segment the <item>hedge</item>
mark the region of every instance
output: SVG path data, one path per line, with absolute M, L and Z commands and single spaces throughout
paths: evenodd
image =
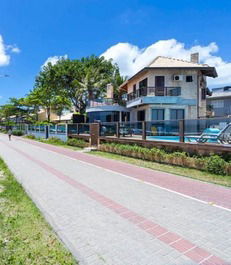
M 112 143 L 104 143 L 99 146 L 99 150 L 104 152 L 108 152 L 141 159 L 150 161 L 179 166 L 197 169 L 206 171 L 212 173 L 222 175 L 231 175 L 231 161 L 226 161 L 218 155 L 214 155 L 209 157 L 190 156 L 184 152 L 175 152 L 169 153 L 162 149 L 155 148 L 151 148 L 151 149 L 135 145 L 131 145 Z

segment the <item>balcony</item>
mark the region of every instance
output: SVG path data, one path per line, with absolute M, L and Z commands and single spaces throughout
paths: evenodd
M 144 96 L 158 96 L 162 97 L 167 96 L 180 96 L 181 94 L 181 87 L 164 87 L 160 88 L 156 87 L 145 87 L 138 89 L 135 93 L 131 93 L 127 94 L 127 101 L 131 101 Z
M 126 106 L 126 101 L 125 101 L 121 99 L 109 99 L 106 98 L 102 99 L 98 99 L 90 100 L 88 103 L 86 110 L 87 114 L 89 112 L 106 111 L 127 111 Z
M 150 104 L 166 104 L 185 105 L 196 105 L 196 99 L 191 99 L 182 98 L 181 95 L 181 87 L 164 87 L 160 88 L 156 87 L 143 87 L 138 90 L 134 93 L 131 93 L 127 94 L 127 105 L 126 103 L 127 108 L 131 108 L 139 105 Z
M 124 100 L 120 99 L 109 99 L 105 98 L 103 99 L 97 99 L 91 100 L 88 102 L 88 106 L 87 107 L 89 108 L 94 107 L 111 106 L 125 106 L 126 104 L 126 102 Z

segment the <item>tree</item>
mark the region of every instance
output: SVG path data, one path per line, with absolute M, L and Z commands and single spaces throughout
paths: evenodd
M 121 78 L 119 74 L 119 70 L 117 65 L 112 64 L 111 60 L 108 61 L 103 58 L 105 57 L 99 57 L 92 55 L 92 56 L 84 58 L 80 60 L 60 60 L 55 66 L 56 71 L 57 75 L 57 84 L 60 88 L 65 90 L 65 92 L 75 108 L 76 111 L 84 114 L 89 101 L 105 95 L 106 90 L 106 86 L 108 83 L 115 82 L 114 78 L 116 77 L 118 82 L 119 77 Z
M 47 119 L 50 123 L 50 119 L 51 111 L 56 108 L 57 104 L 59 105 L 59 108 L 64 108 L 70 105 L 69 102 L 68 98 L 66 96 L 65 90 L 58 86 L 57 71 L 56 66 L 51 64 L 52 63 L 48 63 L 47 65 L 43 67 L 43 69 L 36 78 L 34 89 L 30 92 L 29 97 L 29 101 L 34 103 L 34 105 L 39 106 L 45 109 L 47 115 Z

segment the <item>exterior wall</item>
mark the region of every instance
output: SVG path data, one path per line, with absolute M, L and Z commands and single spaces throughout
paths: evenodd
M 207 105 L 213 105 L 213 102 L 216 101 L 221 101 L 223 104 L 223 106 L 219 107 L 213 107 L 213 112 L 215 117 L 221 117 L 231 115 L 231 97 L 226 97 L 228 98 L 220 98 L 208 99 L 207 101 Z
M 159 98 L 160 102 L 166 99 L 166 104 L 153 104 L 149 104 L 152 102 L 146 102 L 150 105 L 144 105 L 131 108 L 131 120 L 135 121 L 137 120 L 136 113 L 138 109 L 141 110 L 146 109 L 146 120 L 151 120 L 151 108 L 162 108 L 166 109 L 165 114 L 165 119 L 170 119 L 170 113 L 169 109 L 174 108 L 185 109 L 185 119 L 195 119 L 199 117 L 206 117 L 206 100 L 202 100 L 202 88 L 206 88 L 206 77 L 202 75 L 199 71 L 195 70 L 179 69 L 181 70 L 173 69 L 152 69 L 137 77 L 132 80 L 128 83 L 128 93 L 133 93 L 133 85 L 136 84 L 136 89 L 139 89 L 139 82 L 148 77 L 148 87 L 155 87 L 155 76 L 165 76 L 165 87 L 181 87 L 181 95 L 175 98 L 182 99 L 187 99 L 195 103 L 188 104 L 183 101 L 179 104 L 179 103 L 168 104 L 172 102 L 169 100 L 174 98 L 172 97 L 164 97 L 146 96 L 146 98 Z M 173 81 L 173 75 L 184 75 L 184 81 Z M 192 76 L 193 80 L 192 82 L 186 82 L 186 75 Z M 198 106 L 196 105 L 198 101 Z
M 128 83 L 128 93 L 132 93 L 133 91 L 133 86 L 135 83 L 138 90 L 139 86 L 139 82 L 146 78 L 148 78 L 148 86 L 151 87 L 155 87 L 155 76 L 165 76 L 165 86 L 168 87 L 177 87 L 177 86 L 181 87 L 181 95 L 180 97 L 188 99 L 197 99 L 197 94 L 198 80 L 197 76 L 198 74 L 196 70 L 190 70 L 164 69 L 157 70 L 159 69 L 155 70 L 150 70 L 146 73 L 132 80 Z M 174 81 L 173 79 L 173 75 L 184 75 L 184 80 L 182 81 Z M 185 76 L 190 74 L 193 78 L 193 82 L 186 82 L 185 80 Z
M 43 112 L 42 110 L 39 114 L 38 112 L 38 121 L 43 121 L 47 120 L 47 114 L 45 110 Z M 51 110 L 50 119 L 52 121 L 59 119 L 59 116 L 55 113 L 52 111 Z
M 206 77 L 201 74 L 199 74 L 198 79 L 198 86 L 199 84 L 198 93 L 198 113 L 199 111 L 198 116 L 201 117 L 206 117 L 206 108 L 207 110 L 206 105 L 207 105 L 206 103 L 206 99 L 202 99 L 202 91 L 203 87 L 205 89 L 207 88 L 207 84 Z

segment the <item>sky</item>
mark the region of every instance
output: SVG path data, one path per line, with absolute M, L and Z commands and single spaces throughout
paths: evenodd
M 7 74 L 10 77 L 0 77 L 0 105 L 6 103 L 9 97 L 23 97 L 33 88 L 35 77 L 47 61 L 55 62 L 61 55 L 73 59 L 91 55 L 104 55 L 107 59 L 111 58 L 119 65 L 122 75 L 130 76 L 153 60 L 156 56 L 161 55 L 188 60 L 191 52 L 200 52 L 200 61 L 216 67 L 219 75 L 217 79 L 209 79 L 209 88 L 231 85 L 231 29 L 230 25 L 231 17 L 231 0 L 225 0 L 133 0 L 18 0 L 0 0 L 0 76 Z

